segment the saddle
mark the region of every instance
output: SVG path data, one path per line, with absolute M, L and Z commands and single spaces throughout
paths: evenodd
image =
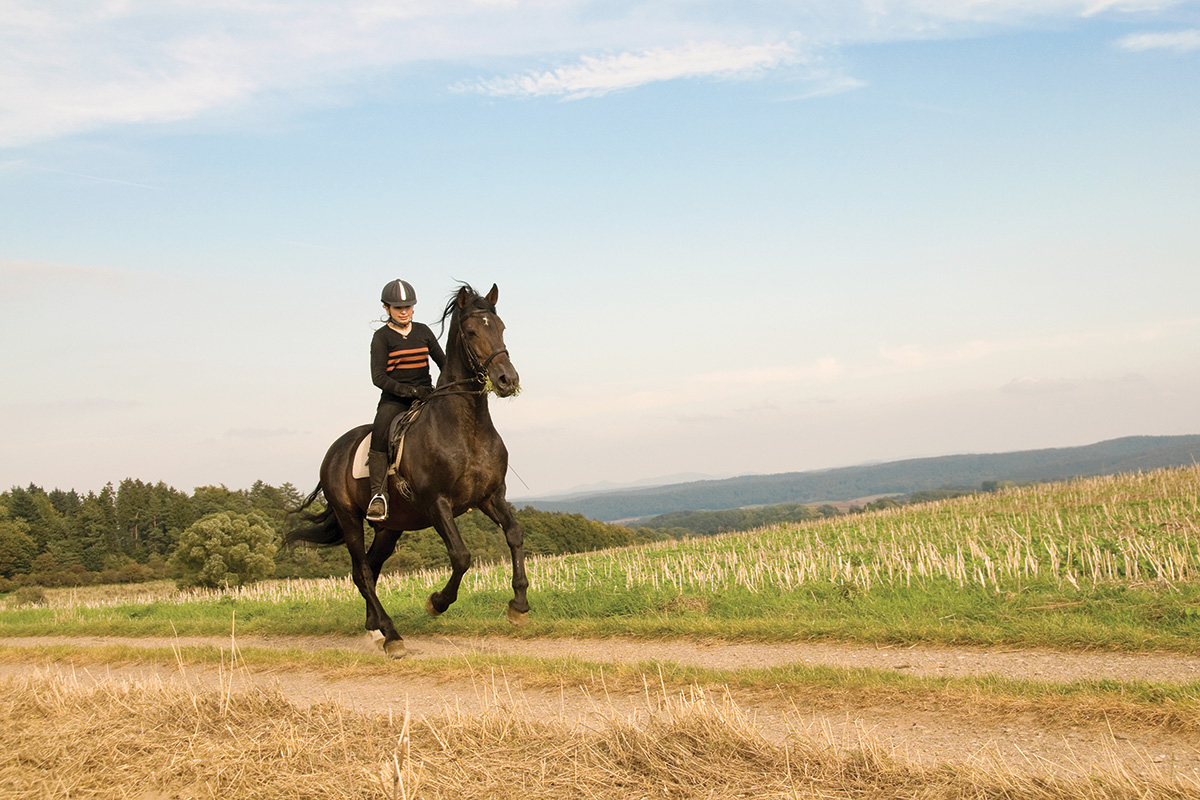
M 389 431 L 388 475 L 396 475 L 399 490 L 402 495 L 410 498 L 411 492 L 400 472 L 400 466 L 403 454 L 405 434 L 408 428 L 418 416 L 422 404 L 418 401 L 406 412 L 398 416 L 392 421 Z M 371 441 L 371 434 L 369 430 L 356 448 L 352 464 L 352 477 L 358 479 L 369 478 L 368 457 Z

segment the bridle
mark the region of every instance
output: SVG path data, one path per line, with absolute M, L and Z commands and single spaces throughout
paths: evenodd
M 487 370 L 493 360 L 503 354 L 508 354 L 507 347 L 500 347 L 481 360 L 467 341 L 463 332 L 462 323 L 465 319 L 475 316 L 482 316 L 493 312 L 481 309 L 470 312 L 460 317 L 458 328 L 458 337 L 473 374 L 472 378 L 463 379 L 440 385 L 432 391 L 426 399 L 439 395 L 450 394 L 486 394 L 489 390 L 489 381 Z M 481 388 L 474 390 L 451 389 L 455 387 L 472 384 L 479 384 Z
M 508 354 L 507 347 L 501 347 L 495 350 L 481 362 L 471 346 L 465 339 L 462 332 L 462 321 L 473 316 L 481 316 L 493 312 L 478 310 L 465 315 L 459 322 L 459 334 L 462 344 L 478 380 L 485 383 L 487 379 L 487 370 L 493 360 L 501 354 Z

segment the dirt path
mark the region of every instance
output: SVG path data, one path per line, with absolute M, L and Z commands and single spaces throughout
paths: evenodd
M 928 676 L 995 675 L 999 677 L 1061 683 L 1079 679 L 1188 683 L 1200 681 L 1200 657 L 1161 653 L 1092 653 L 941 647 L 882 648 L 830 643 L 741 644 L 665 641 L 410 637 L 405 640 L 411 659 L 478 654 L 511 654 L 602 663 L 636 663 L 649 661 L 725 669 L 801 664 L 883 669 Z M 781 737 L 794 730 L 829 739 L 845 748 L 856 748 L 864 735 L 908 759 L 930 762 L 1000 759 L 1012 766 L 1034 769 L 1110 766 L 1115 762 L 1137 773 L 1160 769 L 1200 779 L 1200 737 L 1139 728 L 1124 730 L 1103 725 L 1048 725 L 1034 717 L 994 719 L 975 713 L 930 712 L 891 705 L 830 711 L 798 707 L 784 699 L 764 700 L 760 695 L 733 696 L 738 705 L 768 737 Z M 233 677 L 234 689 L 256 685 L 279 689 L 297 703 L 332 701 L 363 711 L 429 715 L 455 708 L 471 713 L 498 702 L 589 724 L 611 714 L 638 715 L 660 699 L 644 694 L 595 697 L 569 686 L 551 691 L 523 687 L 500 676 L 480 674 L 472 680 L 445 680 L 408 674 L 332 677 L 313 671 L 254 668 L 239 669 Z M 85 668 L 12 663 L 0 665 L 0 677 L 37 670 L 73 673 L 80 681 L 153 679 L 202 687 L 218 687 L 221 671 L 207 667 L 168 668 L 116 664 Z M 0 639 L 0 646 L 21 647 L 56 644 L 91 646 L 107 644 L 154 647 L 207 645 L 229 649 L 229 638 L 128 639 L 39 637 Z M 357 637 L 238 637 L 238 648 L 348 649 L 376 656 L 380 651 L 367 636 Z

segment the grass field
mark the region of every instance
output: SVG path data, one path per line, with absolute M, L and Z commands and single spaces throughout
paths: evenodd
M 779 641 L 822 638 L 887 644 L 948 643 L 1200 652 L 1200 466 L 1039 486 L 750 532 L 572 556 L 531 559 L 530 627 L 512 631 L 503 618 L 511 577 L 505 564 L 479 567 L 468 573 L 458 604 L 436 621 L 424 615 L 424 598 L 446 578 L 438 573 L 383 576 L 379 596 L 402 632 L 484 632 L 520 636 L 699 636 L 731 640 Z M 362 629 L 363 604 L 349 579 L 267 582 L 232 591 L 178 592 L 164 583 L 109 593 L 73 590 L 47 591 L 48 605 L 0 610 L 0 635 L 62 634 L 143 635 L 227 634 L 234 615 L 240 632 L 292 634 L 354 633 Z

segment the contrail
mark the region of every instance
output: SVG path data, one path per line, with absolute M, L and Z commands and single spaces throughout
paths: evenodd
M 154 186 L 133 182 L 61 170 L 29 164 L 21 161 L 4 162 L 4 166 L 21 166 L 30 169 L 86 179 L 159 191 L 166 191 L 163 187 Z

